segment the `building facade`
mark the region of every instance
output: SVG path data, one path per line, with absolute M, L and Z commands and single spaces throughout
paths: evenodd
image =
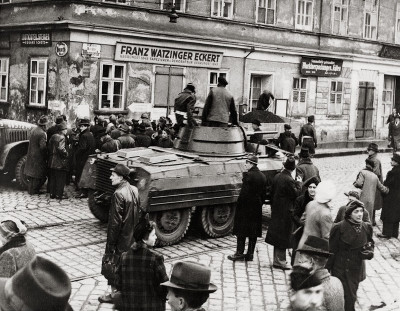
M 0 0 L 0 117 L 34 122 L 44 113 L 52 115 L 66 114 L 70 122 L 77 117 L 116 114 L 136 117 L 143 112 L 150 112 L 153 119 L 173 113 L 174 99 L 188 81 L 195 84 L 199 107 L 204 103 L 210 88 L 215 87 L 218 76 L 225 76 L 229 83 L 228 88 L 234 96 L 240 114 L 255 109 L 260 92 L 270 90 L 276 98 L 273 112 L 304 121 L 307 115 L 315 115 L 318 138 L 325 142 L 388 137 L 386 120 L 393 107 L 400 108 L 400 0 L 180 0 L 44 1 Z M 173 5 L 179 17 L 177 23 L 169 23 Z

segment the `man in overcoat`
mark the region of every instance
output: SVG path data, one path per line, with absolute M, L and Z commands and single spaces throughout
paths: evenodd
M 389 193 L 383 198 L 383 206 L 381 214 L 381 219 L 383 222 L 382 234 L 378 234 L 378 237 L 383 238 L 389 238 L 393 237 L 397 238 L 398 236 L 400 217 L 400 155 L 394 153 L 391 162 L 392 169 L 388 172 L 384 185 L 389 189 Z
M 47 164 L 47 139 L 46 128 L 48 123 L 48 119 L 46 116 L 42 116 L 39 120 L 37 124 L 38 126 L 32 130 L 31 135 L 29 141 L 27 156 L 27 160 L 25 166 L 24 173 L 28 178 L 28 194 L 40 194 L 40 189 L 45 182 L 48 171 Z
M 273 267 L 288 270 L 291 268 L 286 262 L 286 249 L 290 248 L 290 239 L 292 231 L 292 227 L 291 212 L 294 208 L 295 200 L 301 194 L 302 182 L 300 176 L 295 177 L 295 170 L 296 166 L 294 157 L 288 157 L 284 165 L 284 169 L 274 177 L 271 192 L 271 219 L 265 241 L 267 243 L 274 246 Z
M 297 169 L 301 171 L 303 174 L 303 179 L 304 181 L 314 176 L 316 176 L 321 180 L 319 172 L 319 170 L 313 163 L 310 157 L 309 149 L 305 147 L 302 147 L 300 152 L 299 155 L 299 161 L 297 165 Z
M 89 131 L 90 125 L 90 121 L 87 119 L 82 119 L 79 123 L 79 127 L 80 131 L 78 144 L 75 153 L 75 162 L 76 168 L 75 175 L 76 183 L 78 184 L 85 164 L 89 156 L 94 153 L 95 149 L 95 140 L 93 134 Z M 88 195 L 86 189 L 81 189 L 81 193 L 76 198 L 86 198 Z
M 369 159 L 374 162 L 374 165 L 373 172 L 377 175 L 380 182 L 383 183 L 383 174 L 381 162 L 378 157 L 379 148 L 377 144 L 375 143 L 370 143 L 368 146 L 367 150 L 368 154 L 368 159 Z M 373 215 L 370 216 L 372 220 L 372 224 L 376 226 L 375 217 L 375 212 L 376 210 L 380 210 L 382 207 L 383 201 L 381 193 L 378 192 L 375 197 Z
M 296 136 L 291 132 L 291 125 L 289 124 L 285 124 L 284 127 L 284 132 L 280 134 L 277 140 L 277 146 L 284 150 L 294 154 L 296 146 L 298 145 L 298 140 Z
M 180 128 L 186 126 L 186 122 L 189 127 L 197 126 L 197 123 L 193 116 L 194 107 L 196 102 L 195 87 L 192 83 L 188 83 L 184 89 L 183 92 L 179 93 L 177 98 L 175 99 L 174 108 L 177 123 Z
M 234 223 L 233 234 L 237 236 L 237 249 L 235 254 L 228 256 L 228 259 L 233 261 L 240 260 L 252 261 L 257 238 L 262 236 L 262 206 L 266 198 L 267 184 L 267 180 L 264 174 L 257 168 L 258 160 L 256 155 L 251 155 L 246 161 L 246 167 L 248 171 L 243 173 L 243 179 L 241 191 L 238 198 Z M 249 240 L 247 254 L 244 255 L 246 236 Z
M 300 131 L 299 136 L 299 140 L 300 146 L 309 148 L 309 151 L 312 157 L 315 153 L 315 148 L 317 148 L 317 138 L 315 129 L 313 125 L 315 121 L 315 117 L 312 115 L 308 117 L 308 123 L 304 125 L 303 126 Z

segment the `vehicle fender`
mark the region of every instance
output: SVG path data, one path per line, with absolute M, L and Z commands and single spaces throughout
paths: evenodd
M 15 166 L 20 157 L 24 156 L 27 152 L 29 144 L 29 140 L 23 140 L 25 141 L 20 141 L 12 143 L 5 145 L 0 156 L 0 171 L 7 171 L 14 168 L 12 164 L 14 163 L 14 167 Z

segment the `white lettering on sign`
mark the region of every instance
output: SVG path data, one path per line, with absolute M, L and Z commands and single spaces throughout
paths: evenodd
M 214 52 L 190 50 L 178 49 L 132 44 L 117 43 L 115 53 L 115 60 L 123 61 L 142 62 L 168 64 L 178 64 L 188 66 L 200 67 L 219 68 L 221 67 L 223 54 L 218 52 Z

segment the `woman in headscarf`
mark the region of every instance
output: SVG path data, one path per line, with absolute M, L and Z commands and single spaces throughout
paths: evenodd
M 364 205 L 361 201 L 353 200 L 349 205 L 345 212 L 345 219 L 333 226 L 331 232 L 329 241 L 330 251 L 333 255 L 329 259 L 326 267 L 331 272 L 332 276 L 339 278 L 342 283 L 344 289 L 345 307 L 345 311 L 354 311 L 359 283 L 365 279 L 365 265 L 364 260 L 369 260 L 373 258 L 373 254 L 374 242 L 372 238 L 373 229 L 371 223 L 363 221 Z
M 27 242 L 25 237 L 27 230 L 26 226 L 18 219 L 11 217 L 4 217 L 0 223 L 0 277 L 7 278 L 11 277 L 20 269 L 33 259 L 36 255 L 34 248 L 29 242 Z

